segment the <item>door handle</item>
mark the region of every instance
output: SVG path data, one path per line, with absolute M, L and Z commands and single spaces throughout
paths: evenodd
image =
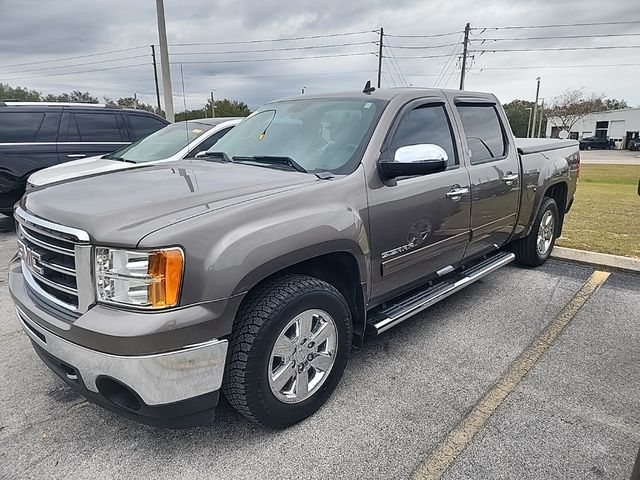
M 465 187 L 459 187 L 458 185 L 454 185 L 450 191 L 445 194 L 450 199 L 455 202 L 459 201 L 463 195 L 465 195 L 469 192 L 469 188 Z
M 507 172 L 504 176 L 503 174 L 502 180 L 506 183 L 510 185 L 511 184 L 515 181 L 518 180 L 519 176 L 518 174 L 515 174 L 511 172 Z
M 67 154 L 66 157 L 69 158 L 82 158 L 86 157 L 86 154 Z

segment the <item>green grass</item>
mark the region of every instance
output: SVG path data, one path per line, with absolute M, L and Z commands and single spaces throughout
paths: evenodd
M 573 207 L 566 217 L 562 237 L 556 242 L 560 246 L 640 258 L 640 197 L 638 193 L 638 182 L 640 178 L 640 165 L 581 165 L 580 177 Z

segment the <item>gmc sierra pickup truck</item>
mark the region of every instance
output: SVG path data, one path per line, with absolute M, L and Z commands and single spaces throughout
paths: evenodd
M 66 382 L 94 402 L 136 420 L 167 426 L 187 426 L 211 422 L 221 392 L 244 417 L 278 429 L 299 422 L 324 404 L 341 379 L 352 346 L 360 346 L 366 335 L 377 335 L 515 259 L 526 266 L 540 266 L 548 258 L 573 199 L 579 170 L 578 142 L 571 140 L 514 140 L 500 102 L 491 94 L 429 89 L 366 89 L 362 92 L 295 97 L 266 104 L 223 137 L 200 161 L 184 160 L 92 176 L 30 190 L 15 207 L 19 252 L 10 265 L 9 284 L 19 321 L 41 359 Z

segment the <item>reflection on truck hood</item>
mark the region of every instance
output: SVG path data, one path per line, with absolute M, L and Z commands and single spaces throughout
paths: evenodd
M 29 212 L 53 222 L 86 230 L 95 242 L 115 245 L 134 245 L 146 234 L 193 216 L 319 181 L 314 175 L 246 165 L 184 160 L 98 175 L 33 190 L 24 197 L 24 206 Z

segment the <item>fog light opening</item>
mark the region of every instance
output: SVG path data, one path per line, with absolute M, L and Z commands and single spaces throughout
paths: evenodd
M 96 384 L 98 390 L 107 400 L 120 407 L 129 410 L 139 410 L 141 406 L 137 397 L 132 390 L 115 380 L 106 377 L 102 377 L 96 380 Z

